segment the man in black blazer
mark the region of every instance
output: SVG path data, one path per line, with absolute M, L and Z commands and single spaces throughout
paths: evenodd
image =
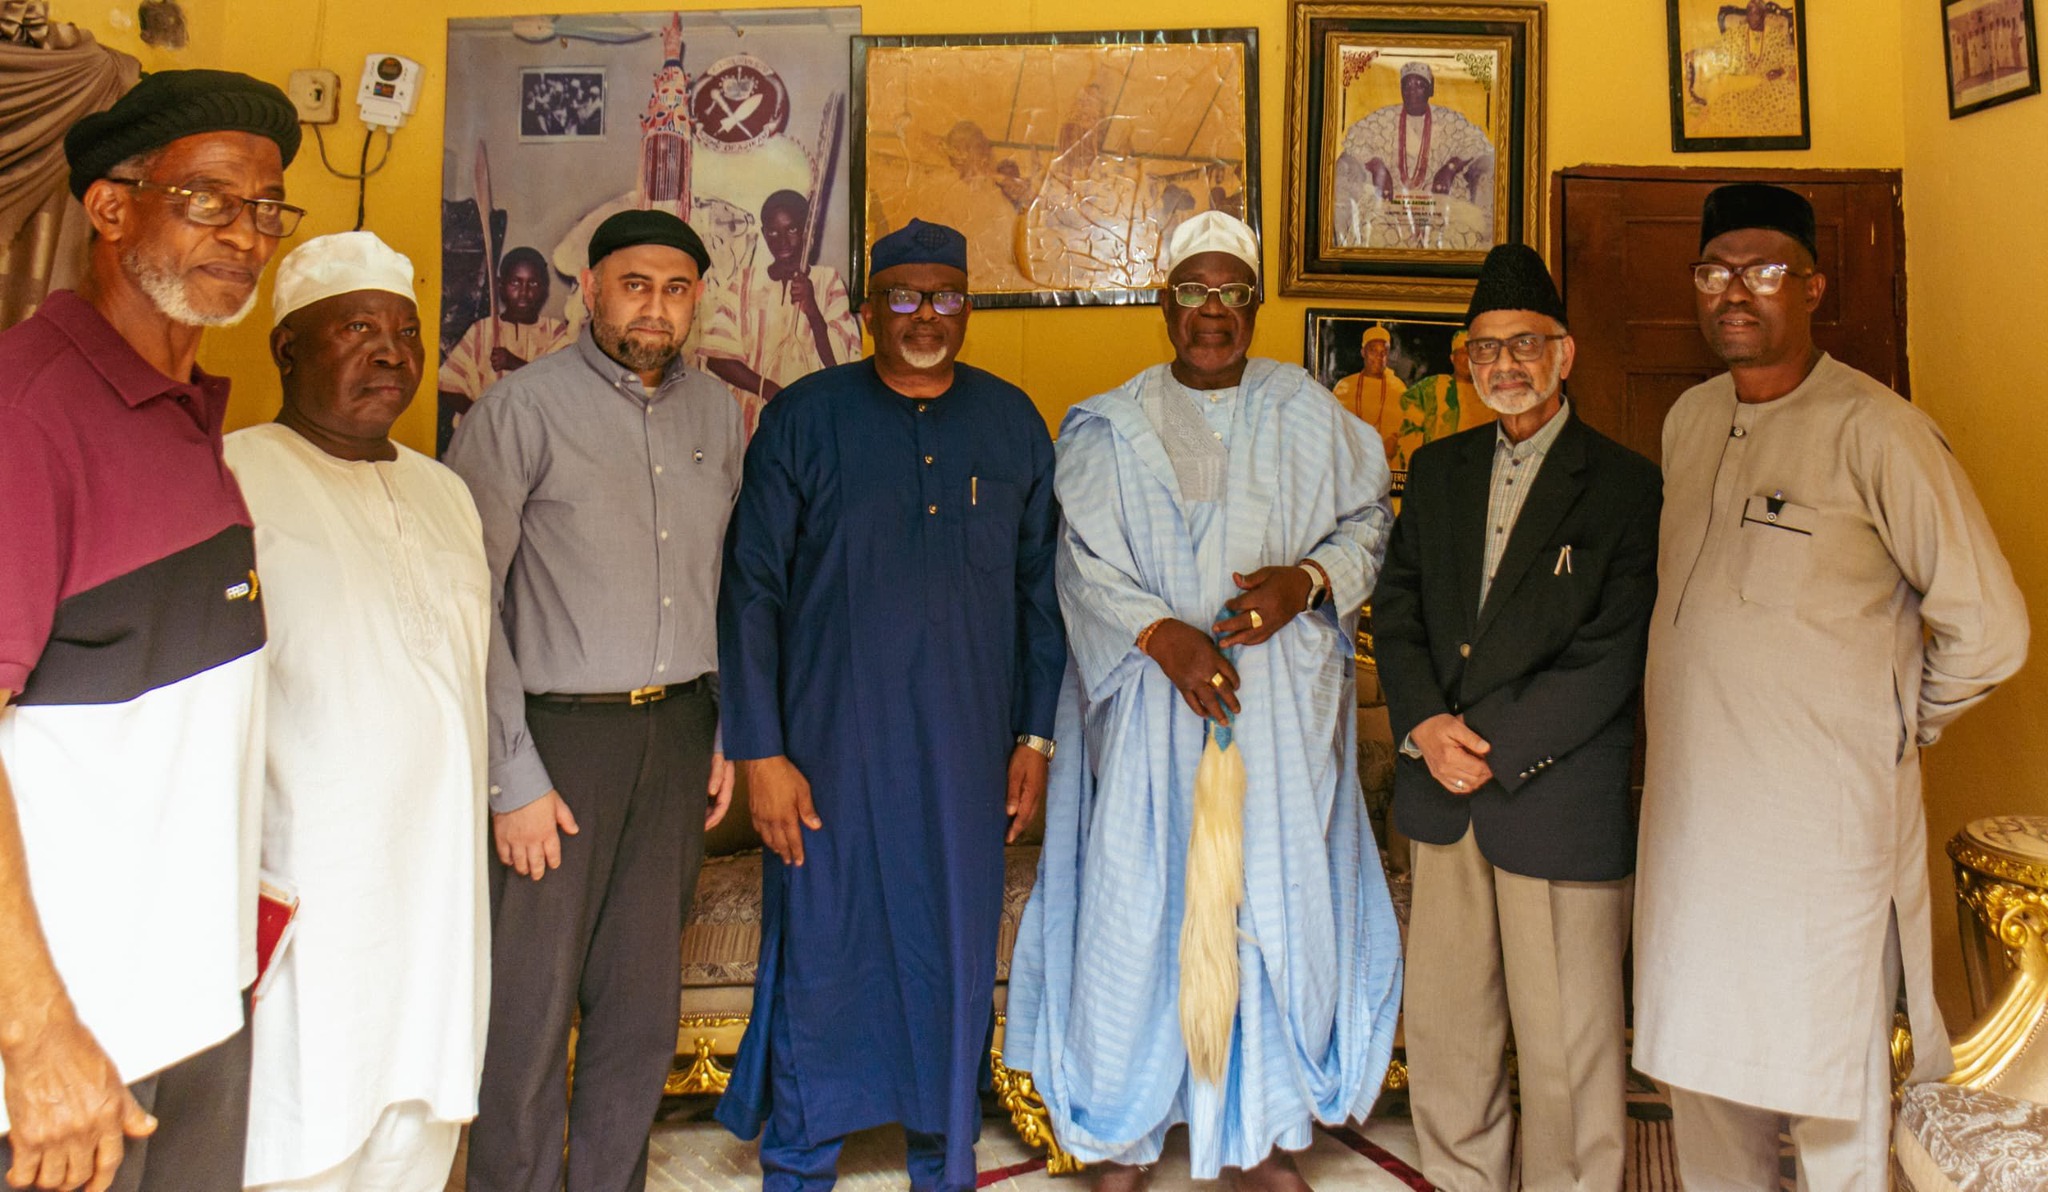
M 1561 391 L 1576 354 L 1558 294 L 1539 255 L 1518 244 L 1488 254 L 1468 314 L 1468 353 L 1478 393 L 1500 420 L 1429 444 L 1415 455 L 1374 604 L 1374 641 L 1394 734 L 1402 743 L 1395 784 L 1394 822 L 1415 842 L 1404 1027 L 1424 1176 L 1445 1192 L 1504 1192 L 1513 1187 L 1514 1129 L 1504 1051 L 1513 1030 L 1521 1085 L 1521 1189 L 1614 1192 L 1622 1183 L 1626 1153 L 1623 960 L 1629 933 L 1635 837 L 1629 787 L 1635 705 L 1654 594 L 1660 478 L 1657 466 L 1585 426 Z

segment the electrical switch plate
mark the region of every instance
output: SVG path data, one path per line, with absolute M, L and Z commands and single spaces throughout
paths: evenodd
M 339 79 L 335 71 L 323 69 L 292 70 L 288 82 L 287 93 L 298 111 L 300 122 L 314 124 L 332 124 L 337 122 Z

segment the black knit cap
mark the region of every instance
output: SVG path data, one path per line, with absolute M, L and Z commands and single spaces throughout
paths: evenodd
M 1541 256 L 1529 246 L 1520 244 L 1501 244 L 1491 249 L 1483 262 L 1465 320 L 1467 327 L 1480 315 L 1499 310 L 1525 310 L 1545 315 L 1564 325 L 1566 321 L 1564 304 Z
M 283 165 L 290 166 L 303 138 L 297 111 L 282 91 L 274 85 L 237 72 L 202 69 L 160 71 L 144 77 L 109 109 L 80 119 L 67 133 L 64 141 L 72 194 L 82 199 L 89 186 L 122 161 L 184 137 L 210 132 L 237 131 L 266 137 L 278 145 Z
M 632 209 L 619 212 L 605 219 L 592 234 L 588 248 L 588 264 L 593 268 L 605 257 L 621 249 L 650 244 L 672 247 L 686 253 L 696 261 L 701 275 L 709 270 L 710 258 L 703 241 L 687 223 L 670 212 L 655 210 Z
M 1710 241 L 1728 232 L 1752 228 L 1759 228 L 1778 231 L 1798 242 L 1812 255 L 1817 256 L 1815 214 L 1809 201 L 1800 194 L 1782 187 L 1759 183 L 1737 183 L 1716 188 L 1705 200 L 1699 246 L 1703 250 Z

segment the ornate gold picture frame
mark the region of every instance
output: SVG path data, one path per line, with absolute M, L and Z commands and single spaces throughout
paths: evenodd
M 1488 4 L 1421 4 L 1382 0 L 1295 0 L 1291 6 L 1287 169 L 1281 293 L 1375 299 L 1454 301 L 1468 296 L 1485 253 L 1497 243 L 1538 243 L 1543 229 L 1543 112 L 1545 8 L 1538 0 L 1501 0 Z
M 1393 0 L 1295 0 L 1288 12 L 1288 158 L 1280 294 L 1454 302 L 1470 295 L 1480 263 L 1495 244 L 1536 244 L 1542 235 L 1542 79 L 1544 75 L 1544 6 L 1537 0 L 1500 0 L 1494 4 L 1415 4 Z

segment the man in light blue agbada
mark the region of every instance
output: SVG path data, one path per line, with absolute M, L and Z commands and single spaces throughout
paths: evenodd
M 1306 1189 L 1287 1154 L 1310 1146 L 1313 1122 L 1340 1123 L 1370 1112 L 1390 1058 L 1399 1000 L 1399 933 L 1356 778 L 1352 638 L 1356 612 L 1374 587 L 1389 530 L 1388 473 L 1377 436 L 1296 366 L 1246 357 L 1257 309 L 1258 242 L 1243 222 L 1209 211 L 1175 230 L 1162 305 L 1176 358 L 1072 409 L 1057 442 L 1056 490 L 1064 517 L 1055 574 L 1071 655 L 1060 701 L 1041 872 L 1020 928 L 1009 992 L 1007 1059 L 1033 1075 L 1063 1147 L 1098 1168 L 1097 1188 L 1141 1188 L 1170 1128 L 1186 1122 L 1192 1174 L 1254 1189 Z M 1242 813 L 1228 818 L 1221 843 L 1242 847 L 1235 972 L 1183 971 L 1182 922 L 1199 883 L 1188 880 L 1195 831 L 1196 775 L 1210 724 L 1228 718 L 1244 765 Z M 1195 997 L 1220 984 L 1234 1003 L 1218 1070 L 1201 1076 L 1180 1017 L 1184 989 Z

